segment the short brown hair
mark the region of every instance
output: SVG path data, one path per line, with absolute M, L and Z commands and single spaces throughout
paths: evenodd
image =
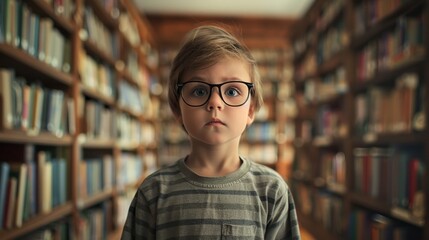
M 179 93 L 177 90 L 177 84 L 181 82 L 183 74 L 187 71 L 192 70 L 197 70 L 205 68 L 215 64 L 223 57 L 232 57 L 240 59 L 248 63 L 250 68 L 250 72 L 251 81 L 254 85 L 254 90 L 251 98 L 255 113 L 263 104 L 261 81 L 256 62 L 249 50 L 246 46 L 238 41 L 237 38 L 221 27 L 212 25 L 205 25 L 196 28 L 188 33 L 182 46 L 174 59 L 171 69 L 169 81 L 168 95 L 169 105 L 175 116 L 180 116 Z

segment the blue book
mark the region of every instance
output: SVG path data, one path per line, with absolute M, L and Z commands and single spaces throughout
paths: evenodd
M 64 204 L 67 200 L 67 191 L 68 193 L 67 184 L 67 163 L 65 159 L 64 158 L 60 158 L 59 161 L 59 180 L 58 178 L 59 186 L 59 204 Z
M 2 162 L 0 165 L 0 229 L 2 229 L 4 224 L 3 224 L 5 203 L 7 186 L 8 179 L 10 168 L 9 164 L 5 162 Z
M 6 6 L 5 8 L 6 1 L 0 1 L 0 43 L 4 42 L 5 40 L 5 24 L 6 20 L 5 18 L 6 14 L 5 10 Z

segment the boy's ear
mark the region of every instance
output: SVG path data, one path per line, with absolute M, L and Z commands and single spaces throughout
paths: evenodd
M 254 104 L 251 104 L 249 109 L 247 122 L 247 126 L 249 126 L 253 123 L 255 116 L 255 109 Z

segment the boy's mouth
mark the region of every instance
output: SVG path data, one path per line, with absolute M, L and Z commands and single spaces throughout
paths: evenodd
M 220 120 L 218 119 L 213 118 L 215 119 L 211 119 L 211 121 L 207 122 L 206 125 L 227 125 Z

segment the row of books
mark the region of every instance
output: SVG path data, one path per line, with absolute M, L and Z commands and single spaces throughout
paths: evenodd
M 123 108 L 128 109 L 131 111 L 137 113 L 135 114 L 140 114 L 144 113 L 150 103 L 146 102 L 143 102 L 143 97 L 141 92 L 140 89 L 133 85 L 123 80 L 119 82 L 118 91 L 118 105 Z
M 9 229 L 17 227 L 21 227 L 23 223 L 38 214 L 49 212 L 54 208 L 63 204 L 68 200 L 68 164 L 66 159 L 60 156 L 55 156 L 51 151 L 39 151 L 34 155 L 34 146 L 29 146 L 25 150 L 27 155 L 25 162 L 10 162 L 11 159 L 4 159 L 5 161 L 0 163 L 0 224 L 0 228 Z
M 312 103 L 316 103 L 320 101 L 334 97 L 344 93 L 348 90 L 348 81 L 347 83 L 345 68 L 343 67 L 339 67 L 332 72 L 324 76 L 319 79 L 310 79 L 305 82 L 304 93 L 305 98 L 307 102 L 307 104 Z
M 281 81 L 283 78 L 283 72 L 281 71 L 282 69 L 277 65 L 263 65 L 259 64 L 258 67 L 259 72 L 262 79 L 265 83 L 268 81 Z
M 79 67 L 80 79 L 84 86 L 102 95 L 114 99 L 116 92 L 116 75 L 113 67 L 107 65 L 96 60 L 92 56 L 87 55 L 85 51 L 81 51 L 79 62 Z
M 342 152 L 336 152 L 328 150 L 320 152 L 320 164 L 318 168 L 320 169 L 320 176 L 326 183 L 327 188 L 336 192 L 340 192 L 340 193 L 345 191 L 346 181 L 346 163 L 345 154 Z
M 154 124 L 148 123 L 143 123 L 127 114 L 123 113 L 117 113 L 116 116 L 116 140 L 119 145 L 129 146 L 130 145 L 138 145 L 142 144 L 147 146 L 153 144 L 156 140 L 156 136 L 155 138 L 156 133 Z
M 118 226 L 123 226 L 125 223 L 131 203 L 136 193 L 136 189 L 130 189 L 125 191 L 123 191 L 118 197 L 117 204 L 118 212 L 117 210 L 117 215 L 115 219 L 115 224 Z
M 255 115 L 255 121 L 270 121 L 274 120 L 275 112 L 275 105 L 276 100 L 275 99 L 271 97 L 272 98 L 266 98 L 264 99 L 264 103 L 259 110 Z
M 85 133 L 86 137 L 89 139 L 112 140 L 115 139 L 115 131 L 116 127 L 115 120 L 115 115 L 113 109 L 107 108 L 101 103 L 89 99 L 85 101 L 85 123 L 82 127 L 82 133 Z
M 239 148 L 240 155 L 248 159 L 249 160 L 257 162 L 263 164 L 274 164 L 277 162 L 278 158 L 278 146 L 275 142 L 269 143 L 268 143 L 249 144 L 243 141 L 240 145 L 240 150 Z
M 37 59 L 48 64 L 57 69 L 65 72 L 69 72 L 71 68 L 71 44 L 67 37 L 62 34 L 61 31 L 54 26 L 52 19 L 43 17 L 32 11 L 25 1 L 19 0 L 8 0 L 0 2 L 0 15 L 5 17 L 0 18 L 0 43 L 6 43 L 21 49 Z
M 373 0 L 371 1 L 363 1 L 359 3 L 356 7 L 354 19 L 355 25 L 355 34 L 359 35 L 365 33 L 366 30 L 382 20 L 384 18 L 399 8 L 414 1 L 408 0 Z
M 82 159 L 79 164 L 79 198 L 83 199 L 101 192 L 111 190 L 115 184 L 115 170 L 113 157 L 110 155 L 103 155 L 102 157 L 96 158 L 90 158 Z
M 74 116 L 73 109 L 74 109 L 72 100 L 61 90 L 44 88 L 40 83 L 28 82 L 22 77 L 15 74 L 14 70 L 10 69 L 0 69 L 0 95 L 2 99 L 2 129 L 20 129 L 36 136 L 41 131 L 47 131 L 58 136 L 61 136 L 66 133 L 74 133 L 75 127 L 72 120 Z
M 142 158 L 142 156 L 127 152 L 122 152 L 118 160 L 117 179 L 117 185 L 119 188 L 123 188 L 130 184 L 135 184 L 138 180 L 142 178 L 144 173 L 144 161 Z
M 132 46 L 137 46 L 141 43 L 142 39 L 140 37 L 138 29 L 136 23 L 133 19 L 129 14 L 130 13 L 122 12 L 119 18 L 119 28 L 123 35 L 128 41 Z
M 345 207 L 343 199 L 328 192 L 311 188 L 306 185 L 301 183 L 297 183 L 293 182 L 291 185 L 298 211 L 302 213 L 308 217 L 314 218 L 316 222 L 320 223 L 326 229 L 336 234 L 341 235 L 343 234 L 346 228 L 346 221 L 344 221 L 345 213 Z
M 136 79 L 139 76 L 140 72 L 141 66 L 139 63 L 138 55 L 136 51 L 132 48 L 127 51 L 126 56 L 125 63 L 127 71 L 131 76 L 135 76 Z
M 327 105 L 324 105 L 317 109 L 316 116 L 315 129 L 314 136 L 323 137 L 329 137 L 334 138 L 343 136 L 344 131 L 346 122 L 345 123 L 344 112 L 340 108 Z
M 79 230 L 77 239 L 107 239 L 107 235 L 108 231 L 112 229 L 111 224 L 113 219 L 112 206 L 112 201 L 105 201 L 101 203 L 86 210 L 81 213 L 79 220 Z
M 258 63 L 260 65 L 274 65 L 278 66 L 279 62 L 281 62 L 284 60 L 285 54 L 284 56 L 284 51 L 281 49 L 271 48 L 273 49 L 259 48 L 252 48 L 251 51 L 252 55 Z
M 398 221 L 380 214 L 371 212 L 356 208 L 351 213 L 349 217 L 348 239 L 353 240 L 365 239 L 380 240 L 390 240 L 392 239 L 397 240 L 422 239 L 422 231 L 419 229 L 410 225 L 404 224 Z
M 355 148 L 353 157 L 354 169 L 354 189 L 357 193 L 362 194 L 387 203 L 394 208 L 404 209 L 409 212 L 412 217 L 421 220 L 424 216 L 425 201 L 424 203 L 424 179 L 426 168 L 422 156 L 422 150 L 417 147 L 393 147 L 391 148 Z
M 343 0 L 332 0 L 334 1 L 329 1 L 324 4 L 323 8 L 320 12 L 320 14 L 317 19 L 316 22 L 316 30 L 320 32 L 324 30 L 335 18 L 338 14 L 338 13 L 342 11 L 344 6 L 345 1 Z
M 315 137 L 315 130 L 313 122 L 310 120 L 303 120 L 297 127 L 297 134 L 296 134 L 299 140 L 303 142 L 310 142 L 313 138 L 314 135 Z
M 313 193 L 314 200 L 313 203 L 313 216 L 316 221 L 321 223 L 325 229 L 327 229 L 332 232 L 340 235 L 344 233 L 345 227 L 344 216 L 345 218 L 345 207 L 343 199 L 329 193 L 321 191 L 317 191 Z
M 158 157 L 160 165 L 160 167 L 168 166 L 168 165 L 172 164 L 181 158 L 184 157 L 189 154 L 190 150 L 190 145 L 189 143 L 177 144 L 169 144 L 165 142 L 161 142 L 158 148 L 159 149 L 158 153 Z
M 295 76 L 299 81 L 303 81 L 307 78 L 312 76 L 316 73 L 318 66 L 316 54 L 314 51 L 308 51 L 303 58 L 303 60 L 298 64 L 297 64 Z
M 340 19 L 324 33 L 319 37 L 317 45 L 317 63 L 322 64 L 328 60 L 342 49 L 343 49 L 346 44 L 346 37 L 345 23 L 344 19 Z
M 368 43 L 357 56 L 357 70 L 356 72 L 358 81 L 366 81 L 374 77 L 377 73 L 393 69 L 397 66 L 423 55 L 425 51 L 424 33 L 426 28 L 422 14 L 415 16 L 411 16 L 400 18 L 397 22 L 393 30 L 386 32 L 376 39 Z
M 90 41 L 97 44 L 97 47 L 110 56 L 114 59 L 117 59 L 119 56 L 119 42 L 117 33 L 116 29 L 112 30 L 107 27 L 97 16 L 91 8 L 87 6 L 85 9 L 84 20 L 84 29 L 86 33 L 85 36 Z
M 188 136 L 182 126 L 176 122 L 171 121 L 173 122 L 168 122 L 164 124 L 163 125 L 163 129 L 160 133 L 161 135 L 160 137 L 162 142 L 171 143 L 178 143 L 183 142 L 188 140 Z
M 395 86 L 391 87 L 374 87 L 356 96 L 355 101 L 355 127 L 356 133 L 361 135 L 370 134 L 374 134 L 417 131 L 423 129 L 420 119 L 424 116 L 424 92 L 425 85 L 419 74 L 415 73 L 406 73 L 395 79 Z
M 67 219 L 62 219 L 54 223 L 37 230 L 36 231 L 19 238 L 21 240 L 33 240 L 37 239 L 50 240 L 68 240 L 75 239 L 76 233 L 75 235 L 75 230 L 72 225 L 71 218 L 65 218 Z
M 276 140 L 277 132 L 277 124 L 274 122 L 255 122 L 247 128 L 243 137 L 246 141 L 251 142 L 267 142 L 271 141 L 271 142 Z

